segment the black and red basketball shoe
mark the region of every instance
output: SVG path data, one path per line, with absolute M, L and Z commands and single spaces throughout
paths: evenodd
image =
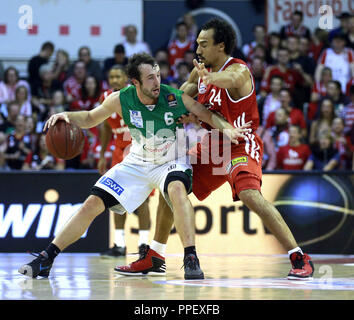
M 309 255 L 305 254 L 301 254 L 300 252 L 295 252 L 290 255 L 290 259 L 292 264 L 292 268 L 289 273 L 287 277 L 287 279 L 292 280 L 311 280 L 314 278 L 312 278 L 314 271 L 314 266 Z
M 148 245 L 143 246 L 145 247 L 141 246 L 139 254 L 139 259 L 126 266 L 117 266 L 113 269 L 120 274 L 128 276 L 165 276 L 166 272 L 165 258 L 160 255 L 155 251 L 151 249 Z

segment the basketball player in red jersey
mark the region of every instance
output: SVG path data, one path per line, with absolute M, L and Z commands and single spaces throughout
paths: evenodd
M 100 174 L 104 174 L 106 171 L 106 163 L 105 154 L 107 147 L 110 142 L 113 132 L 114 144 L 115 148 L 112 155 L 112 160 L 111 167 L 122 161 L 124 157 L 129 151 L 129 147 L 131 143 L 131 139 L 128 128 L 125 124 L 123 120 L 118 114 L 114 113 L 111 117 L 104 121 L 100 131 L 101 148 L 100 153 L 100 158 L 98 164 L 98 169 Z M 116 257 L 126 255 L 126 250 L 124 228 L 126 219 L 126 215 L 114 214 L 115 230 L 115 241 L 114 246 L 107 251 L 101 254 L 102 257 Z M 111 68 L 108 74 L 108 81 L 111 88 L 103 93 L 99 100 L 100 105 L 108 95 L 125 87 L 128 79 L 125 70 L 122 66 L 116 65 Z M 148 242 L 149 231 L 150 227 L 150 214 L 147 200 L 138 208 L 139 232 L 139 252 L 142 251 Z
M 193 97 L 198 96 L 198 101 L 208 106 L 211 110 L 222 114 L 226 120 L 236 128 L 252 120 L 252 129 L 238 145 L 230 145 L 231 157 L 226 158 L 227 153 L 224 147 L 222 135 L 215 139 L 212 134 L 207 134 L 200 143 L 190 151 L 193 165 L 193 192 L 199 200 L 203 200 L 226 181 L 230 184 L 234 201 L 241 200 L 249 209 L 258 214 L 264 224 L 278 240 L 288 252 L 292 267 L 288 275 L 288 279 L 303 280 L 311 279 L 314 271 L 313 263 L 308 255 L 303 253 L 278 210 L 270 203 L 263 198 L 261 191 L 262 168 L 261 164 L 263 147 L 262 142 L 256 132 L 259 122 L 259 118 L 253 77 L 244 61 L 230 57 L 235 43 L 235 34 L 232 28 L 222 20 L 212 19 L 204 25 L 197 39 L 198 47 L 196 52 L 200 62 L 194 61 L 195 67 L 186 83 L 182 85 L 181 90 Z M 138 260 L 127 267 L 131 269 L 132 274 L 146 270 L 152 265 L 152 257 L 163 259 L 163 253 L 173 222 L 172 214 L 167 205 L 160 201 L 158 209 L 157 222 L 154 239 L 147 253 Z M 224 158 L 222 164 L 213 164 L 213 154 L 215 150 L 223 153 Z M 202 164 L 200 160 L 204 160 L 206 155 L 209 160 L 208 164 Z M 216 169 L 223 169 L 223 174 L 214 174 Z

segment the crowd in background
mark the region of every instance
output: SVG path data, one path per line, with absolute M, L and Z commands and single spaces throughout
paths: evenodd
M 290 23 L 276 32 L 267 33 L 264 25 L 253 25 L 254 40 L 240 48 L 236 47 L 232 56 L 246 61 L 253 74 L 259 109 L 260 125 L 258 132 L 264 144 L 263 170 L 354 170 L 353 150 L 354 146 L 354 16 L 344 12 L 340 17 L 341 26 L 328 32 L 319 28 L 312 32 L 302 24 L 303 17 L 301 12 L 294 12 Z M 10 67 L 0 71 L 0 170 L 20 169 L 25 170 L 58 169 L 96 169 L 100 151 L 99 128 L 85 130 L 86 142 L 82 155 L 68 161 L 52 158 L 46 147 L 43 126 L 50 115 L 63 111 L 80 110 L 89 110 L 97 106 L 101 93 L 109 88 L 106 75 L 113 65 L 126 65 L 130 56 L 143 51 L 153 54 L 160 66 L 162 83 L 178 88 L 186 81 L 193 67 L 198 29 L 193 17 L 187 13 L 174 27 L 171 38 L 166 40 L 166 46 L 152 53 L 149 45 L 143 41 L 137 41 L 137 28 L 133 24 L 125 27 L 125 42 L 115 45 L 113 55 L 101 63 L 92 58 L 94 49 L 83 45 L 78 51 L 78 55 L 72 61 L 65 50 L 55 48 L 55 44 L 46 41 L 42 46 L 39 53 L 30 58 L 28 65 L 28 78 L 20 79 L 18 69 Z M 108 162 L 112 150 L 107 149 Z

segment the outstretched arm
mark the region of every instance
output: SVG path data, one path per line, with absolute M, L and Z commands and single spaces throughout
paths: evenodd
M 119 91 L 108 96 L 101 105 L 89 111 L 64 112 L 52 115 L 45 124 L 43 131 L 46 131 L 49 127 L 54 125 L 58 120 L 63 120 L 69 123 L 72 122 L 78 126 L 82 128 L 88 128 L 95 127 L 109 117 L 112 113 L 117 112 L 121 116 L 122 112 L 121 107 L 119 96 Z
M 237 128 L 235 128 L 223 118 L 217 114 L 210 111 L 201 104 L 192 98 L 185 94 L 183 94 L 182 99 L 188 111 L 189 111 L 198 117 L 198 119 L 208 124 L 214 128 L 218 129 L 230 137 L 231 141 L 236 144 L 238 144 L 237 138 L 245 138 L 244 134 L 250 131 L 249 127 L 251 126 L 251 122 L 246 123 L 245 125 Z

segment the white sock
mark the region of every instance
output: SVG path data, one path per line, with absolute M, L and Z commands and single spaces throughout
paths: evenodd
M 150 247 L 151 249 L 155 251 L 160 255 L 163 257 L 165 257 L 166 245 L 167 244 L 163 244 L 158 242 L 154 240 L 152 240 Z
M 139 230 L 139 237 L 138 246 L 140 246 L 142 244 L 148 244 L 149 240 L 149 230 Z
M 289 258 L 291 254 L 295 252 L 300 252 L 302 255 L 303 253 L 300 247 L 297 247 L 289 251 L 288 252 Z
M 125 240 L 125 230 L 123 229 L 116 229 L 114 233 L 115 237 L 115 244 L 119 247 L 126 247 Z

